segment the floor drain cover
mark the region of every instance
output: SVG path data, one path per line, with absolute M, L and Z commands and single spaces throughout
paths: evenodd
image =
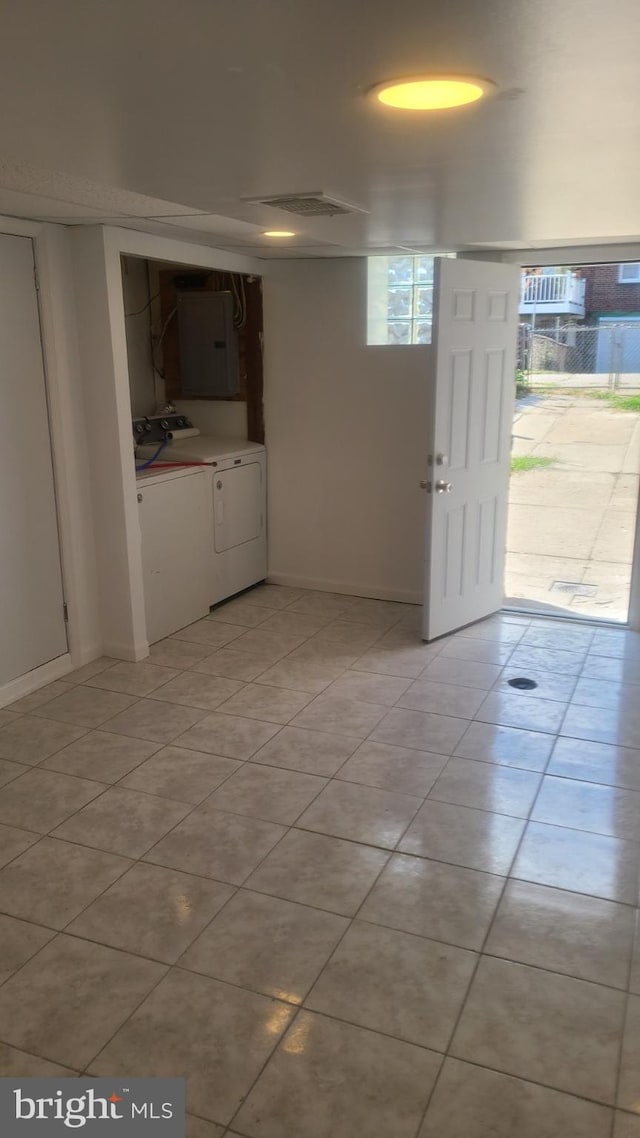
M 582 596 L 596 596 L 598 586 L 593 585 L 561 581 L 555 581 L 551 586 L 551 591 L 564 592 Z
M 520 690 L 529 690 L 537 688 L 537 683 L 532 679 L 524 677 L 516 677 L 507 681 L 509 685 Z

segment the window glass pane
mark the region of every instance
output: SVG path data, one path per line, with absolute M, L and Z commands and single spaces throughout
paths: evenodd
M 421 321 L 416 321 L 414 324 L 414 337 L 413 342 L 420 344 L 427 344 L 431 343 L 432 335 L 432 326 L 431 322 Z
M 388 270 L 389 284 L 413 283 L 413 258 L 409 256 L 403 257 L 392 257 L 388 259 L 389 263 Z
M 432 283 L 434 271 L 434 257 L 430 256 L 422 256 L 416 258 L 416 279 L 418 283 Z
M 424 286 L 416 288 L 416 298 L 415 315 L 418 317 L 427 317 L 431 318 L 433 303 L 433 286 Z
M 397 321 L 389 322 L 387 326 L 388 332 L 388 338 L 387 342 L 390 344 L 407 344 L 411 343 L 411 320 L 405 321 Z
M 389 317 L 407 317 L 411 316 L 412 299 L 412 288 L 395 288 L 388 291 L 388 313 Z

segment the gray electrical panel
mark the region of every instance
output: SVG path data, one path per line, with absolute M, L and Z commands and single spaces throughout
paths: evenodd
M 182 397 L 211 397 L 228 398 L 239 393 L 240 386 L 237 332 L 233 325 L 233 297 L 231 292 L 188 291 L 177 293 L 177 313 Z

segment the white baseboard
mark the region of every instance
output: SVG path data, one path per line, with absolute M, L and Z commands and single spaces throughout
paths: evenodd
M 13 701 L 30 694 L 34 691 L 71 672 L 73 667 L 70 655 L 66 653 L 53 660 L 15 679 L 0 687 L 0 708 L 5 707 Z
M 302 576 L 276 573 L 269 573 L 267 579 L 268 583 L 291 587 L 338 593 L 352 596 L 395 601 L 412 604 L 422 604 L 422 596 L 420 592 L 406 591 L 380 586 L 371 586 L 342 581 L 323 578 L 307 578 Z

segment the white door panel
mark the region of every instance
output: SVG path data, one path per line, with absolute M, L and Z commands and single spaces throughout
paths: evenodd
M 220 553 L 256 539 L 261 533 L 263 525 L 262 496 L 261 486 L 262 474 L 260 463 L 250 462 L 216 473 L 214 480 L 215 550 Z
M 32 239 L 4 234 L 0 236 L 0 405 L 2 409 L 2 440 L 0 456 L 0 686 L 67 652 L 67 641 L 63 610 L 63 593 L 47 402 L 34 271 Z
M 514 378 L 520 274 L 516 267 L 490 263 L 445 259 L 436 261 L 434 329 L 435 372 L 431 402 L 425 562 L 425 586 L 423 636 L 428 641 L 489 614 L 502 606 L 511 429 L 515 388 Z

